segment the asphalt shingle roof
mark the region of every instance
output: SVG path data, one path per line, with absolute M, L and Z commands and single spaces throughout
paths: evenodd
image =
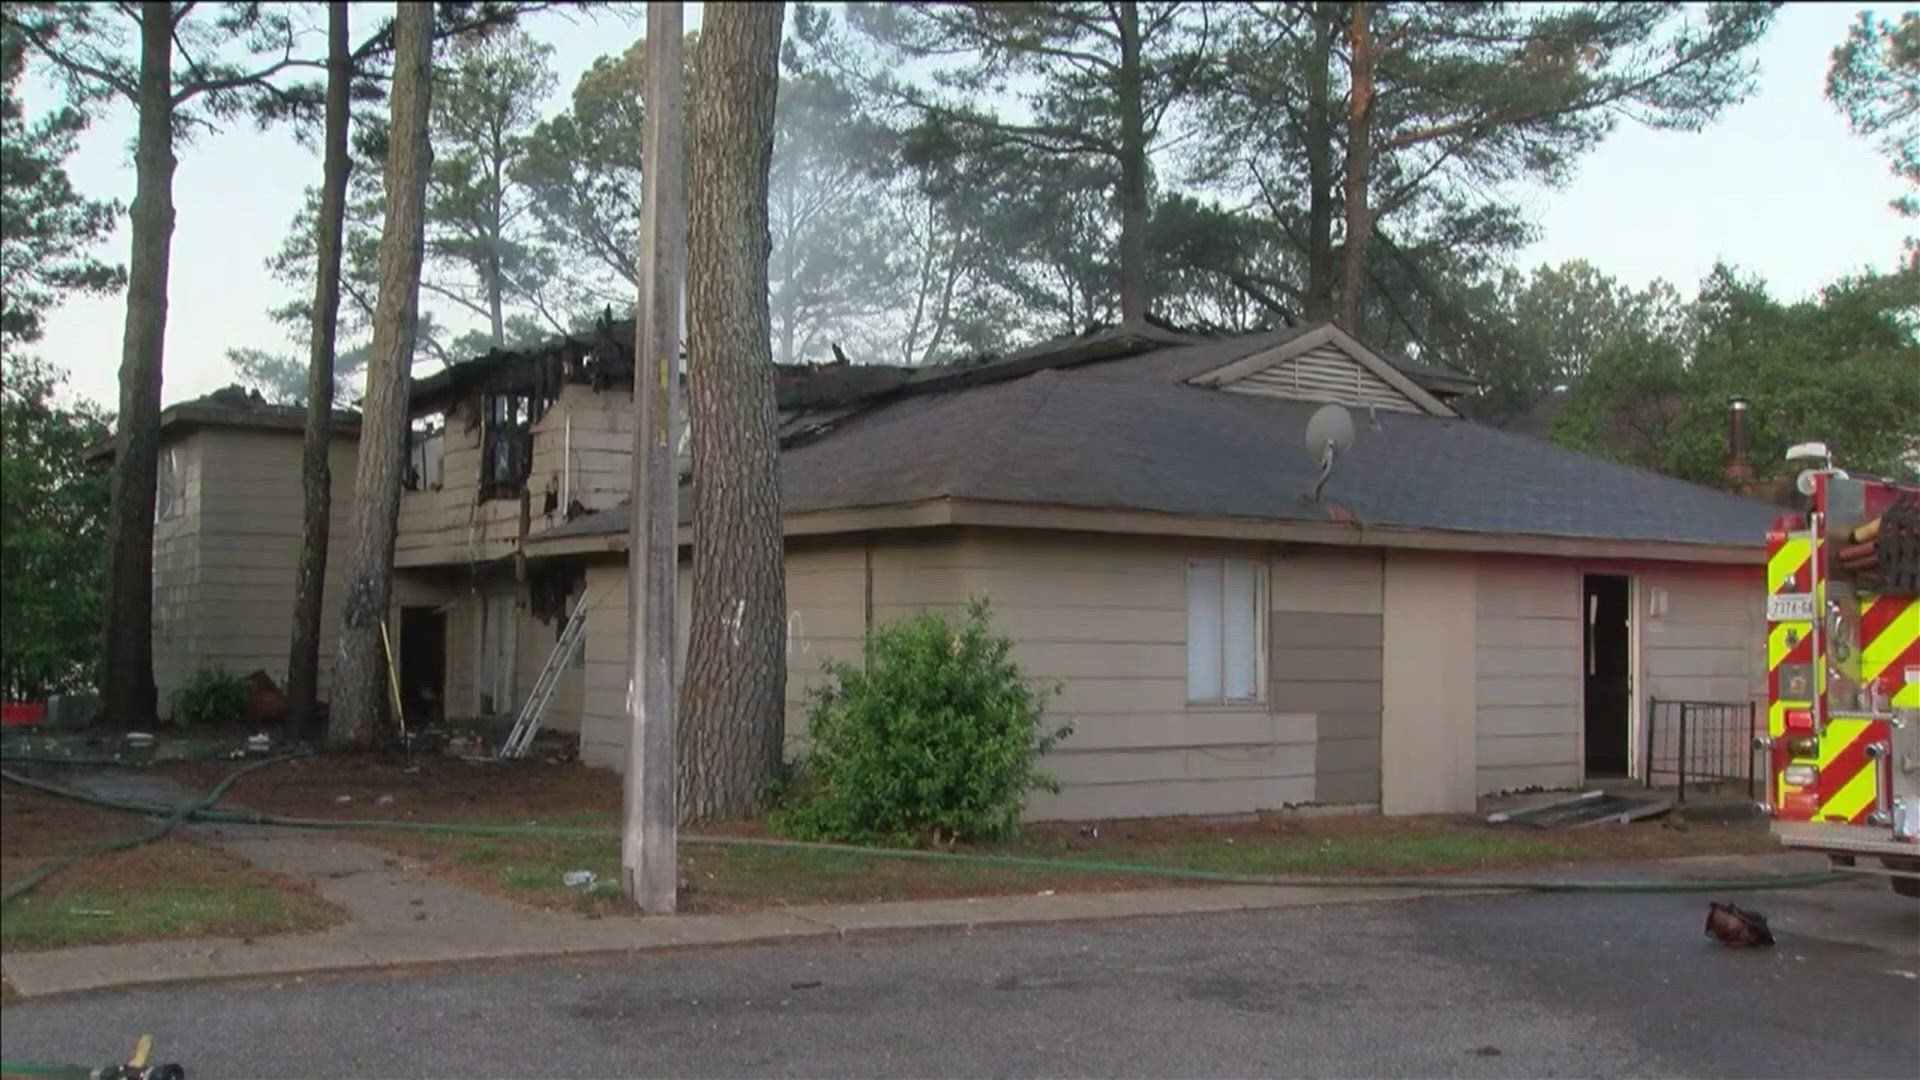
M 1191 377 L 1279 343 L 1295 332 L 1279 333 L 1171 349 L 1081 367 L 1043 370 L 1010 381 L 899 400 L 874 409 L 782 454 L 784 506 L 789 513 L 903 504 L 941 497 L 1215 517 L 1324 522 L 1337 507 L 1364 525 L 1500 535 L 1759 546 L 1779 508 L 1600 459 L 1465 420 L 1397 413 L 1356 413 L 1357 441 L 1340 460 L 1318 504 L 1310 496 L 1318 468 L 1305 451 L 1304 428 L 1318 404 L 1230 393 L 1185 385 Z M 626 506 L 586 516 L 541 535 L 551 537 L 622 532 L 628 527 Z M 681 519 L 689 517 L 683 488 Z

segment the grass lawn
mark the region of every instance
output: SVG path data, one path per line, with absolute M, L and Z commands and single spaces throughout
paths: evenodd
M 851 854 L 720 847 L 682 842 L 679 861 L 683 912 L 696 913 L 743 911 L 790 904 L 875 901 L 992 895 L 1045 890 L 1092 891 L 1145 887 L 1151 883 L 1121 875 L 1064 874 L 1059 871 L 921 862 Z M 598 913 L 626 910 L 620 891 L 619 815 L 606 812 L 541 819 L 541 824 L 607 828 L 607 838 L 553 839 L 520 837 L 468 838 L 370 832 L 365 839 L 469 886 L 542 907 Z M 591 891 L 568 888 L 562 875 L 581 869 L 592 871 L 598 880 Z
M 1103 824 L 1098 839 L 1082 835 L 1077 827 L 1038 827 L 1014 841 L 959 846 L 961 853 L 1138 865 L 1252 875 L 1417 875 L 1522 869 L 1529 866 L 1773 850 L 1763 827 L 1699 825 L 1682 831 L 1651 824 L 1560 833 L 1520 833 L 1491 830 L 1469 820 L 1440 818 L 1402 820 L 1360 818 L 1232 823 L 1152 822 Z M 1207 887 L 1204 883 L 1105 869 L 1093 871 L 944 863 L 840 853 L 718 846 L 683 841 L 680 852 L 683 911 L 720 912 L 819 902 L 872 902 L 1054 891 L 1092 892 L 1159 887 Z M 608 829 L 602 838 L 454 837 L 369 833 L 367 839 L 466 885 L 539 906 L 602 913 L 622 910 L 617 814 L 597 811 L 542 818 L 540 824 Z M 593 890 L 569 889 L 561 878 L 571 870 L 590 870 L 598 881 Z M 755 826 L 721 830 L 742 835 L 765 835 Z
M 231 791 L 229 802 L 260 810 L 302 816 L 546 825 L 605 830 L 596 838 L 462 837 L 368 831 L 357 836 L 464 884 L 542 907 L 599 912 L 626 910 L 618 895 L 621 778 L 574 764 L 478 764 L 436 756 L 405 763 L 389 755 L 333 755 L 291 762 L 245 776 Z M 1654 821 L 1568 832 L 1490 830 L 1473 817 L 1391 818 L 1360 816 L 1310 818 L 1283 816 L 1225 823 L 1172 819 L 1096 823 L 1081 823 L 1031 826 L 1018 840 L 960 847 L 963 852 L 1148 865 L 1244 874 L 1407 875 L 1488 871 L 1567 863 L 1777 850 L 1759 823 L 1670 828 Z M 1039 892 L 1091 892 L 1183 884 L 1151 875 L 952 864 L 830 853 L 721 847 L 683 842 L 680 851 L 683 911 L 734 911 L 813 902 L 862 902 Z M 203 790 L 232 770 L 229 762 L 169 765 L 160 769 Z M 571 870 L 592 870 L 599 890 L 569 890 L 561 876 Z M 760 825 L 741 824 L 699 831 L 766 836 Z
M 0 908 L 0 951 L 14 952 L 159 939 L 223 935 L 246 936 L 315 929 L 341 922 L 342 914 L 321 899 L 290 882 L 214 850 L 171 836 L 132 850 L 87 859 L 54 875 L 34 890 Z M 148 827 L 140 818 L 85 806 L 7 785 L 0 792 L 0 877 L 9 883 L 50 860 L 116 838 L 134 835 Z

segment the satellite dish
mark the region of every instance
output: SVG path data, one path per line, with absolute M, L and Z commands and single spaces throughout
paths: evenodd
M 1313 493 L 1316 502 L 1331 474 L 1336 456 L 1344 452 L 1354 443 L 1355 427 L 1351 414 L 1344 406 L 1329 403 L 1317 410 L 1309 420 L 1305 430 L 1306 448 L 1310 459 L 1318 464 L 1320 471 Z

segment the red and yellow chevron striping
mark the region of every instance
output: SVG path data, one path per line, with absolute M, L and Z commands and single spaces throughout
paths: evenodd
M 1920 666 L 1920 597 L 1878 597 L 1864 607 L 1861 620 L 1861 679 L 1863 684 L 1878 682 L 1896 707 L 1920 707 L 1920 686 L 1906 678 L 1906 668 Z
M 1826 689 L 1826 658 L 1815 654 L 1811 622 L 1788 618 L 1768 626 L 1768 732 L 1776 740 L 1772 761 L 1776 809 L 1783 818 L 1863 824 L 1875 808 L 1880 769 L 1866 748 L 1891 736 L 1885 721 L 1828 717 L 1815 755 L 1795 756 L 1786 747 L 1787 713 L 1809 710 Z M 1906 668 L 1920 666 L 1920 598 L 1869 596 L 1859 602 L 1859 675 L 1863 685 L 1877 682 L 1896 708 L 1920 707 L 1920 685 L 1906 678 Z M 1807 533 L 1769 533 L 1768 588 L 1771 595 L 1814 594 L 1813 561 L 1824 546 Z M 1812 784 L 1788 784 L 1789 767 L 1812 767 Z M 1815 611 L 1824 606 L 1824 595 L 1812 595 Z
M 1820 741 L 1818 804 L 1815 820 L 1862 825 L 1875 807 L 1879 766 L 1867 753 L 1867 746 L 1888 738 L 1888 727 L 1884 722 L 1864 720 L 1832 720 Z

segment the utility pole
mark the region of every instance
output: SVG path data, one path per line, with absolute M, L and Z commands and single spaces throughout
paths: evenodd
M 640 281 L 636 314 L 634 365 L 636 422 L 629 545 L 629 735 L 622 856 L 624 893 L 646 914 L 672 914 L 677 902 L 677 822 L 674 685 L 678 481 L 675 452 L 682 295 L 686 266 L 685 120 L 682 3 L 656 0 L 648 4 L 640 221 Z

